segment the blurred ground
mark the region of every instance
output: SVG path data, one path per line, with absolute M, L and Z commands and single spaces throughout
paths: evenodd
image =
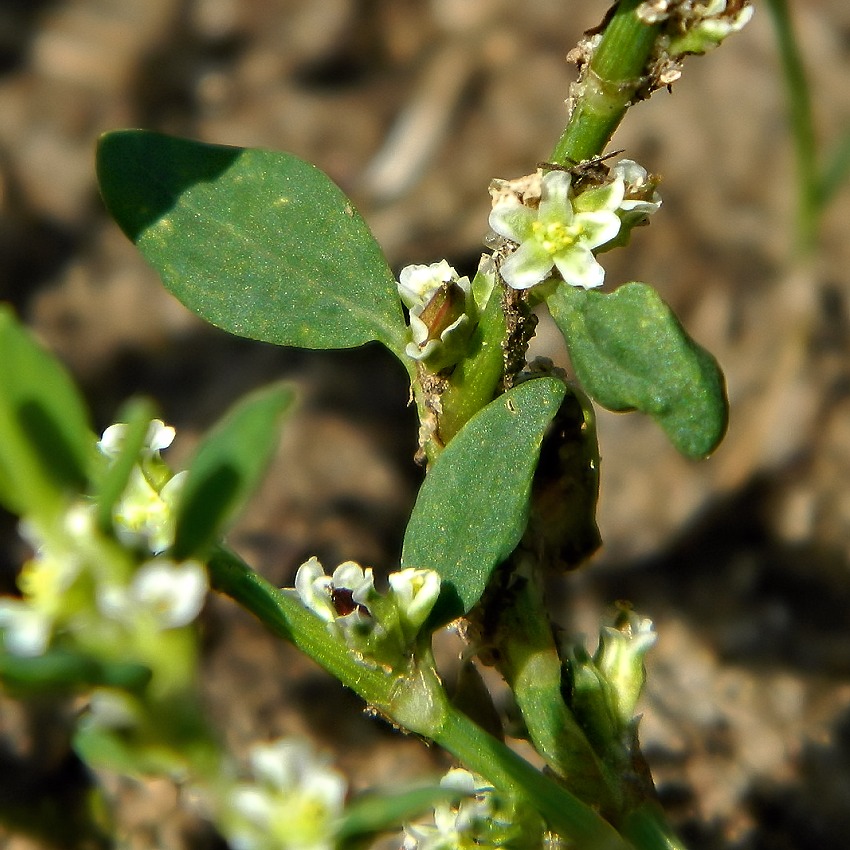
M 100 131 L 136 125 L 222 143 L 285 149 L 317 163 L 354 197 L 395 267 L 445 257 L 465 273 L 475 268 L 486 226 L 489 178 L 523 175 L 547 155 L 563 124 L 567 81 L 566 51 L 605 11 L 597 0 L 299 0 L 3 0 L 0 10 L 0 298 L 8 300 L 75 372 L 103 426 L 129 394 L 152 394 L 180 436 L 170 459 L 179 465 L 202 430 L 247 389 L 282 375 L 299 383 L 303 398 L 263 492 L 233 540 L 275 583 L 290 583 L 298 563 L 313 553 L 331 565 L 350 557 L 386 569 L 392 565 L 418 480 L 404 374 L 381 350 L 306 354 L 238 340 L 203 326 L 171 298 L 100 208 L 93 177 L 93 148 Z M 605 258 L 609 286 L 637 278 L 657 285 L 695 337 L 717 355 L 727 372 L 733 417 L 727 442 L 705 465 L 682 462 L 652 425 L 634 416 L 601 416 L 603 552 L 558 591 L 563 618 L 592 633 L 599 608 L 622 597 L 655 620 L 662 638 L 651 660 L 642 736 L 664 800 L 693 848 L 844 848 L 850 824 L 850 488 L 850 241 L 846 236 L 850 194 L 845 191 L 826 216 L 818 257 L 806 268 L 792 266 L 793 170 L 777 58 L 766 9 L 744 31 L 707 59 L 691 61 L 672 97 L 662 93 L 633 111 L 613 144 L 664 177 L 662 211 L 628 250 Z M 360 715 L 355 700 L 223 601 L 209 611 L 208 693 L 232 746 L 298 731 L 334 750 L 358 783 L 393 782 L 437 767 L 438 755 Z M 831 140 L 850 122 L 850 8 L 844 0 L 799 0 L 793 8 L 812 79 L 820 135 Z M 114 782 L 129 847 L 213 846 L 175 814 L 174 789 Z M 2 777 L 2 787 L 27 780 L 36 794 L 62 779 L 50 759 L 23 775 Z M 45 742 L 14 739 L 23 721 L 3 702 L 2 725 L 22 752 Z M 535 350 L 562 360 L 564 355 L 544 323 Z M 25 837 L 0 835 L 15 850 L 38 846 Z

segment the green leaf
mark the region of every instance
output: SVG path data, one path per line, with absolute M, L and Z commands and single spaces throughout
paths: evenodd
M 846 129 L 840 138 L 827 160 L 816 186 L 816 197 L 818 210 L 822 212 L 839 192 L 850 176 L 850 129 Z
M 395 280 L 367 225 L 340 189 L 321 171 L 291 154 L 204 144 L 145 131 L 127 130 L 103 135 L 98 148 L 97 169 L 102 195 L 111 215 L 159 273 L 166 287 L 185 305 L 206 320 L 234 334 L 278 344 L 322 349 L 353 347 L 378 339 L 402 358 L 407 334 Z
M 405 536 L 402 558 L 403 566 L 436 569 L 442 577 L 442 590 L 431 623 L 446 622 L 466 612 L 478 601 L 494 568 L 509 556 L 524 533 L 528 514 L 530 490 L 543 435 L 565 395 L 565 385 L 559 380 L 546 377 L 525 382 L 500 396 L 471 418 L 434 462 L 419 493 Z
M 36 657 L 21 657 L 8 653 L 0 652 L 0 681 L 4 686 L 24 694 L 48 692 L 63 692 L 85 690 L 97 685 L 124 688 L 132 690 L 144 688 L 151 678 L 151 671 L 142 664 L 122 661 L 106 662 L 79 653 L 56 649 Z
M 675 447 L 687 457 L 703 458 L 715 449 L 726 431 L 728 410 L 723 376 L 715 359 L 688 336 L 671 310 L 651 287 L 641 283 L 629 283 L 609 294 L 582 290 L 563 284 L 547 299 L 551 314 L 566 340 L 574 370 L 589 395 L 604 407 L 617 411 L 636 409 L 653 417 L 664 430 Z
M 190 463 L 187 479 L 179 501 L 173 552 L 176 558 L 183 559 L 200 552 L 220 537 L 229 521 L 248 499 L 263 475 L 278 440 L 281 420 L 290 407 L 294 397 L 293 388 L 278 384 L 252 394 L 241 400 L 207 435 Z
M 85 488 L 95 440 L 89 428 L 87 411 L 70 377 L 57 360 L 38 345 L 18 322 L 8 308 L 0 307 L 0 499 L 7 508 L 19 514 L 26 514 L 49 520 L 54 516 L 69 492 L 78 492 Z
M 394 794 L 367 793 L 354 799 L 346 806 L 346 810 L 337 832 L 338 840 L 345 846 L 349 846 L 378 833 L 392 829 L 430 809 L 438 802 L 457 799 L 461 796 L 458 791 L 437 786 L 414 789 Z

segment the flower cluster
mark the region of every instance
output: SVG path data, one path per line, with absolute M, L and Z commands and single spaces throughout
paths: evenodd
M 459 277 L 454 268 L 444 260 L 430 265 L 410 265 L 401 270 L 398 287 L 401 299 L 409 311 L 410 331 L 412 338 L 406 348 L 407 356 L 422 362 L 432 371 L 436 372 L 447 368 L 460 360 L 466 352 L 470 336 L 477 320 L 477 310 L 468 277 Z
M 538 848 L 542 845 L 542 830 L 540 822 L 534 813 L 499 793 L 481 777 L 462 769 L 452 769 L 444 776 L 440 783 L 442 787 L 457 792 L 457 798 L 435 805 L 433 824 L 406 824 L 402 850 L 484 850 L 509 847 L 519 850 Z
M 702 54 L 717 46 L 730 34 L 741 30 L 752 17 L 754 8 L 745 0 L 678 0 L 646 0 L 637 7 L 637 15 L 647 24 L 665 23 L 663 39 L 665 50 L 672 58 L 688 54 Z
M 266 745 L 254 747 L 250 754 L 252 781 L 236 783 L 225 795 L 218 820 L 220 828 L 234 850 L 332 850 L 335 846 L 335 828 L 343 810 L 347 787 L 345 779 L 312 751 L 308 744 L 302 740 L 281 739 Z
M 50 529 L 22 520 L 21 533 L 35 553 L 22 569 L 18 582 L 21 598 L 0 599 L 0 626 L 4 650 L 22 657 L 42 656 L 52 644 L 75 648 L 106 658 L 119 658 L 141 641 L 155 657 L 149 635 L 187 625 L 201 612 L 208 586 L 205 566 L 195 561 L 177 563 L 161 554 L 173 538 L 174 502 L 162 492 L 172 485 L 172 495 L 178 488 L 158 452 L 173 440 L 173 431 L 157 420 L 151 423 L 146 443 L 113 512 L 115 540 L 98 526 L 97 505 L 81 499 L 72 503 Z M 110 464 L 120 452 L 124 426 L 116 425 L 107 429 L 98 445 Z
M 303 605 L 327 623 L 330 631 L 366 661 L 394 667 L 405 658 L 432 609 L 440 592 L 440 576 L 435 571 L 409 568 L 390 574 L 388 578 L 389 587 L 386 594 L 379 593 L 374 586 L 373 570 L 349 561 L 339 565 L 329 577 L 314 556 L 298 568 L 295 580 L 295 591 Z
M 623 160 L 611 169 L 608 181 L 579 191 L 570 171 L 552 170 L 538 177 L 539 187 L 524 178 L 522 194 L 510 190 L 510 183 L 496 181 L 493 189 L 495 201 L 488 221 L 494 233 L 519 246 L 501 263 L 500 274 L 506 283 L 516 289 L 527 289 L 549 278 L 555 270 L 567 284 L 586 289 L 600 287 L 604 280 L 604 270 L 594 254 L 626 241 L 631 228 L 645 222 L 661 203 L 656 190 L 656 183 L 643 168 L 630 160 Z

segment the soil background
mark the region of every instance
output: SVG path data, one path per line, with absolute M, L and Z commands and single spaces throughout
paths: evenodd
M 173 299 L 104 212 L 94 184 L 93 150 L 101 131 L 138 126 L 220 143 L 288 150 L 316 163 L 354 198 L 395 268 L 446 258 L 465 274 L 475 269 L 486 230 L 489 180 L 529 173 L 549 152 L 563 125 L 570 68 L 565 53 L 606 11 L 598 0 L 158 0 L 4 0 L 0 6 L 0 294 L 69 366 L 91 403 L 98 429 L 135 393 L 153 397 L 179 437 L 168 458 L 178 467 L 205 428 L 246 390 L 286 377 L 300 387 L 300 408 L 287 426 L 268 481 L 230 541 L 273 582 L 287 586 L 301 562 L 314 553 L 329 567 L 349 557 L 386 572 L 397 561 L 402 531 L 422 474 L 413 462 L 415 426 L 403 370 L 380 348 L 308 353 L 237 339 L 202 324 Z M 663 800 L 691 848 L 845 848 L 850 830 L 850 275 L 850 191 L 839 194 L 824 219 L 817 255 L 806 263 L 794 262 L 794 162 L 776 48 L 766 8 L 758 8 L 753 23 L 714 54 L 687 62 L 683 80 L 633 110 L 612 144 L 663 177 L 663 206 L 650 228 L 636 233 L 630 249 L 605 256 L 608 287 L 636 278 L 654 284 L 726 370 L 733 415 L 727 440 L 713 458 L 699 465 L 679 458 L 654 426 L 636 415 L 600 414 L 602 551 L 586 567 L 552 587 L 556 618 L 592 635 L 601 609 L 622 598 L 655 621 L 661 639 L 650 657 L 641 736 Z M 446 767 L 439 754 L 363 715 L 357 700 L 225 600 L 212 600 L 205 615 L 205 686 L 211 709 L 233 750 L 283 734 L 304 734 L 334 755 L 357 789 L 433 774 Z M 797 0 L 792 8 L 812 84 L 819 138 L 830 144 L 850 125 L 850 7 L 845 0 Z M 62 737 L 6 699 L 1 703 L 0 794 L 25 793 L 71 811 L 68 789 L 79 772 Z M 221 847 L 168 783 L 104 778 L 118 809 L 122 847 Z M 533 350 L 567 366 L 563 346 L 543 317 Z M 6 517 L 1 575 L 8 588 L 20 555 Z M 44 841 L 0 829 L 0 847 L 43 848 Z

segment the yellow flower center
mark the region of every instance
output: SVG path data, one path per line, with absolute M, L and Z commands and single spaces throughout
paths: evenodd
M 569 249 L 576 243 L 581 235 L 581 227 L 574 224 L 570 226 L 560 222 L 551 222 L 546 224 L 535 220 L 532 224 L 532 234 L 544 250 L 551 255 L 556 255 Z

